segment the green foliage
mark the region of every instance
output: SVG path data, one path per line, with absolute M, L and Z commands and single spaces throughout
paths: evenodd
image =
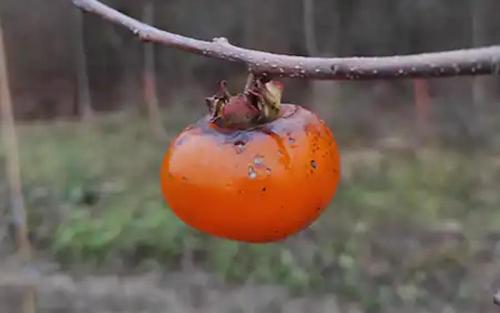
M 67 262 L 79 262 L 87 260 L 93 260 L 102 263 L 106 258 L 118 256 L 132 260 L 152 258 L 152 257 L 167 260 L 177 257 L 181 254 L 184 238 L 187 234 L 187 229 L 164 208 L 149 203 L 139 212 L 135 212 L 117 209 L 106 212 L 101 216 L 91 217 L 86 209 L 78 209 L 72 213 L 70 218 L 56 230 L 52 248 L 58 257 Z

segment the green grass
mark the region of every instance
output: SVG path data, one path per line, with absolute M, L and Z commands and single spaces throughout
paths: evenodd
M 32 233 L 36 246 L 69 267 L 87 264 L 110 270 L 117 262 L 128 268 L 143 268 L 158 263 L 162 268 L 174 270 L 181 267 L 183 258 L 190 254 L 195 265 L 212 272 L 228 283 L 239 283 L 245 281 L 283 284 L 298 293 L 335 292 L 344 300 L 359 302 L 367 311 L 377 311 L 388 302 L 403 305 L 430 304 L 429 299 L 437 298 L 468 304 L 484 301 L 479 293 L 478 266 L 492 265 L 491 243 L 486 237 L 500 228 L 500 161 L 485 152 L 467 155 L 451 149 L 420 149 L 409 155 L 390 150 L 353 148 L 341 143 L 343 180 L 330 208 L 312 227 L 283 242 L 264 245 L 241 244 L 204 235 L 188 228 L 172 215 L 162 200 L 159 185 L 159 167 L 168 142 L 154 139 L 145 120 L 125 114 L 100 118 L 88 126 L 72 122 L 60 122 L 49 125 L 25 125 L 20 128 L 20 136 L 23 180 Z M 186 125 L 188 118 L 176 113 L 167 115 L 171 136 Z

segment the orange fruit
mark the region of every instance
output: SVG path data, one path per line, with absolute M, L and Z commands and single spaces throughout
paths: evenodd
M 340 175 L 339 153 L 334 137 L 326 124 L 311 112 L 297 105 L 282 104 L 278 116 L 274 120 L 244 129 L 231 129 L 218 127 L 208 115 L 187 128 L 173 140 L 163 160 L 161 171 L 161 183 L 163 195 L 173 212 L 184 222 L 194 228 L 212 235 L 245 242 L 269 242 L 282 239 L 304 229 L 320 216 L 334 196 Z

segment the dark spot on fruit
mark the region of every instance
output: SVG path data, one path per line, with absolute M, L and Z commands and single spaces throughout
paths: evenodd
M 315 169 L 317 168 L 317 164 L 316 160 L 311 160 L 311 162 L 310 163 L 312 168 Z
M 235 148 L 237 153 L 239 154 L 239 153 L 243 152 L 246 144 L 246 142 L 242 140 L 238 140 L 233 143 L 233 144 Z
M 264 186 L 261 190 L 263 191 L 261 192 L 264 192 L 268 189 L 265 187 Z
M 221 139 L 224 144 L 232 144 L 236 146 L 244 146 L 249 142 L 252 140 L 252 134 L 250 134 L 244 131 L 233 131 L 222 129 L 215 133 L 216 136 Z
M 322 210 L 321 209 L 323 208 L 319 207 L 317 209 L 318 212 Z
M 185 181 L 189 180 L 188 179 L 186 176 L 182 176 L 182 180 Z

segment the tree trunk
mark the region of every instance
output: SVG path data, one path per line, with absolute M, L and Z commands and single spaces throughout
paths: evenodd
M 314 0 L 303 0 L 303 15 L 304 35 L 307 51 L 310 56 L 317 56 L 318 51 L 317 46 L 315 27 L 314 4 Z
M 472 95 L 473 109 L 475 113 L 473 123 L 471 126 L 473 134 L 476 136 L 484 136 L 484 133 L 488 127 L 486 124 L 489 120 L 488 115 L 489 105 L 488 101 L 491 100 L 492 94 L 492 87 L 488 84 L 493 81 L 493 77 L 482 76 L 477 76 L 472 79 Z M 487 29 L 489 13 L 489 7 L 492 1 L 484 0 L 471 1 L 471 11 L 472 43 L 473 47 L 478 47 L 487 43 Z
M 31 246 L 28 234 L 27 218 L 22 190 L 20 167 L 17 137 L 9 85 L 6 55 L 4 43 L 2 26 L 0 20 L 0 99 L 2 135 L 6 153 L 6 164 L 7 182 L 9 189 L 10 204 L 12 217 L 15 228 L 15 234 L 19 256 L 26 260 L 30 259 L 31 251 Z
M 335 102 L 337 101 L 339 92 L 338 88 L 338 83 L 331 81 L 311 81 L 311 96 L 313 105 L 312 108 L 317 113 L 326 121 L 330 121 L 333 117 L 335 109 Z M 314 0 L 303 0 L 303 19 L 304 39 L 306 46 L 308 56 L 321 56 L 321 54 L 318 50 L 318 46 L 316 37 L 315 22 L 315 4 Z M 334 12 L 332 16 L 334 23 L 338 25 L 337 13 Z M 332 40 L 337 41 L 337 37 Z
M 415 107 L 416 121 L 419 138 L 421 144 L 429 134 L 429 118 L 431 102 L 430 97 L 428 84 L 428 80 L 422 79 L 414 79 L 413 82 L 414 97 Z
M 478 47 L 485 44 L 485 22 L 486 17 L 485 6 L 485 0 L 476 0 L 471 2 L 472 8 L 471 7 L 472 21 L 471 20 L 472 28 L 472 43 L 473 47 Z M 479 108 L 484 105 L 487 100 L 487 85 L 488 77 L 473 77 L 473 100 L 474 104 Z
M 73 10 L 75 15 L 75 53 L 76 63 L 77 81 L 78 103 L 78 109 L 82 119 L 85 120 L 89 120 L 93 118 L 94 114 L 92 107 L 89 84 L 89 81 L 87 67 L 87 61 L 85 51 L 83 21 L 83 13 L 79 10 Z
M 157 90 L 154 47 L 152 43 L 146 43 L 144 46 L 144 65 L 143 82 L 144 100 L 146 104 L 151 128 L 156 137 L 160 139 L 165 138 L 165 130 L 162 124 L 161 116 L 157 94 Z M 152 1 L 148 1 L 144 6 L 143 11 L 143 20 L 146 24 L 153 25 L 154 21 L 154 5 Z

